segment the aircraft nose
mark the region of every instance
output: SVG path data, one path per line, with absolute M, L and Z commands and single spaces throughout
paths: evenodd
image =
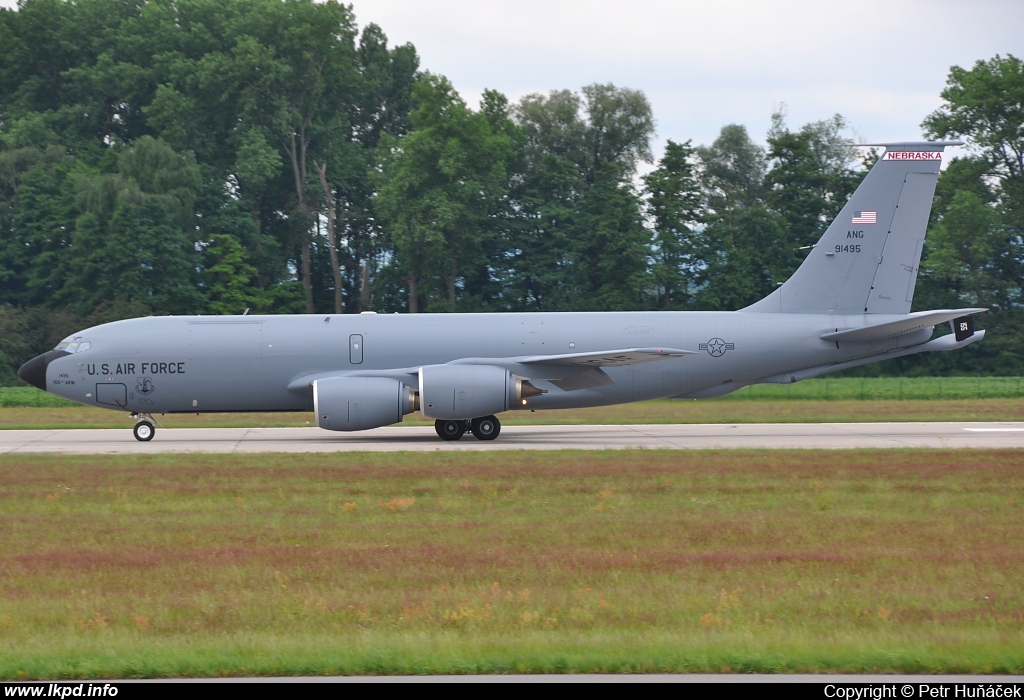
M 19 378 L 27 383 L 40 389 L 46 391 L 46 371 L 48 366 L 53 360 L 71 354 L 62 350 L 51 350 L 30 360 L 21 366 L 17 373 Z

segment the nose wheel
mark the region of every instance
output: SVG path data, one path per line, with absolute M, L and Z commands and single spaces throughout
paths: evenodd
M 155 434 L 155 429 L 152 423 L 145 420 L 137 422 L 133 429 L 134 437 L 139 441 L 145 442 L 152 440 Z
M 155 432 L 154 422 L 159 423 L 152 415 L 143 413 L 133 413 L 129 416 L 137 421 L 133 429 L 134 436 L 138 441 L 147 442 L 153 439 Z

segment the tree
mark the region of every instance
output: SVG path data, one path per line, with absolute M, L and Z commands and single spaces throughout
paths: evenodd
M 1024 62 L 1013 56 L 996 56 L 986 61 L 978 60 L 970 70 L 953 65 L 941 96 L 945 103 L 923 121 L 922 127 L 930 138 L 965 138 L 971 157 L 956 160 L 940 175 L 922 272 L 924 297 L 945 298 L 956 302 L 995 306 L 995 311 L 982 317 L 991 337 L 971 352 L 957 357 L 958 363 L 984 361 L 987 367 L 1019 368 L 1022 364 L 1020 348 L 1024 338 L 1021 333 L 1022 277 L 1024 273 Z
M 1007 229 L 1008 259 L 1003 265 L 1005 283 L 1016 288 L 1019 295 L 1019 281 L 1024 268 L 1024 62 L 1012 55 L 1004 58 L 998 55 L 987 61 L 978 61 L 970 71 L 953 65 L 942 96 L 945 104 L 926 118 L 922 125 L 929 136 L 935 138 L 965 137 L 976 159 L 988 166 L 984 175 L 995 179 L 995 205 L 998 211 L 1001 225 Z
M 500 261 L 509 307 L 514 310 L 551 311 L 574 307 L 579 296 L 574 283 L 572 258 L 578 208 L 586 188 L 584 175 L 586 126 L 580 115 L 581 98 L 570 90 L 553 91 L 548 95 L 528 94 L 509 110 L 515 128 L 516 158 L 510 170 L 509 193 L 502 224 L 505 255 Z
M 374 209 L 375 188 L 372 173 L 376 165 L 375 156 L 382 134 L 398 137 L 407 132 L 411 125 L 409 115 L 413 107 L 412 91 L 417 79 L 419 60 L 413 45 L 406 44 L 389 49 L 386 36 L 380 27 L 371 23 L 362 32 L 357 50 L 359 81 L 358 94 L 351 119 L 356 155 L 342 177 L 337 178 L 340 206 L 344 213 L 344 234 L 351 252 L 353 268 L 353 289 L 350 296 L 356 300 L 355 311 L 375 308 L 374 280 L 385 255 L 383 233 Z
M 694 305 L 701 309 L 716 310 L 735 310 L 746 306 L 768 295 L 784 280 L 792 256 L 782 242 L 785 237 L 785 223 L 779 215 L 759 203 L 744 207 L 732 209 L 728 218 L 713 217 L 699 235 L 698 242 L 703 244 L 701 259 L 703 263 L 695 272 L 696 291 Z
M 567 90 L 525 96 L 509 113 L 517 128 L 518 155 L 510 182 L 504 229 L 505 250 L 503 278 L 507 280 L 511 308 L 541 310 L 600 308 L 606 303 L 621 309 L 629 298 L 630 308 L 637 308 L 636 280 L 632 266 L 641 207 L 630 183 L 639 161 L 651 159 L 650 144 L 654 123 L 649 104 L 642 92 L 606 84 L 596 84 L 584 87 L 581 96 Z M 613 274 L 615 254 L 630 251 L 622 264 L 629 272 L 619 279 Z M 596 296 L 596 289 L 618 290 Z
M 784 279 L 789 254 L 783 242 L 785 226 L 781 217 L 768 209 L 765 203 L 766 158 L 764 149 L 752 142 L 744 126 L 726 125 L 712 145 L 698 147 L 698 177 L 707 206 L 704 226 L 694 238 L 696 258 L 700 261 L 695 270 L 695 306 L 712 310 L 732 310 L 749 304 L 768 294 Z
M 474 257 L 481 246 L 480 223 L 503 180 L 511 146 L 506 135 L 493 131 L 485 115 L 470 111 L 446 78 L 426 73 L 412 91 L 417 105 L 411 117 L 412 131 L 399 139 L 388 136 L 382 137 L 380 147 L 381 168 L 376 209 L 385 222 L 397 256 L 407 273 L 410 313 L 421 311 L 421 294 L 433 308 L 456 309 L 460 260 Z M 430 303 L 429 290 L 421 289 L 420 282 L 427 275 L 443 280 L 444 295 Z
M 654 262 L 652 276 L 658 295 L 657 308 L 677 311 L 689 305 L 692 271 L 697 264 L 694 231 L 701 223 L 703 215 L 703 198 L 695 175 L 694 158 L 695 152 L 688 141 L 680 145 L 670 140 L 666 144 L 665 152 L 656 169 L 643 178 L 647 212 L 653 226 L 654 248 Z
M 719 218 L 728 219 L 740 208 L 762 202 L 764 194 L 764 180 L 766 172 L 766 151 L 751 140 L 744 126 L 732 124 L 722 128 L 719 137 L 709 146 L 699 146 L 696 150 L 699 160 L 698 171 L 710 212 Z
M 305 2 L 284 3 L 274 19 L 279 36 L 277 49 L 288 68 L 280 72 L 281 82 L 275 86 L 272 129 L 281 142 L 290 162 L 295 198 L 295 213 L 300 231 L 301 277 L 305 292 L 307 313 L 314 312 L 311 263 L 312 225 L 308 188 L 311 177 L 309 167 L 319 156 L 323 170 L 321 185 L 324 189 L 325 201 L 334 197 L 326 181 L 326 163 L 347 142 L 350 131 L 348 101 L 354 93 L 354 21 L 350 7 L 332 1 L 322 5 Z M 340 287 L 340 262 L 334 237 L 334 221 L 332 216 L 329 220 L 331 263 L 336 285 Z M 340 311 L 340 289 L 335 292 L 336 311 Z
M 964 231 L 955 223 L 952 229 L 942 223 L 956 199 L 960 197 L 959 214 L 953 218 L 963 224 L 965 214 L 978 203 L 990 209 L 993 216 L 999 217 L 995 206 L 997 195 L 987 177 L 989 166 L 980 158 L 954 158 L 939 175 L 914 297 L 914 307 L 920 310 L 932 308 L 954 308 L 968 302 L 963 297 L 964 290 L 972 286 L 961 279 L 962 268 L 957 260 L 955 246 L 968 244 L 964 237 L 980 236 L 986 238 L 993 236 L 998 220 L 986 221 L 983 228 L 977 231 Z M 990 271 L 994 270 L 989 260 L 984 266 Z M 976 211 L 974 216 L 989 217 Z M 973 199 L 963 199 L 968 193 Z M 978 256 L 972 255 L 976 263 Z M 994 249 L 987 244 L 983 247 Z
M 581 310 L 633 310 L 643 307 L 643 297 L 647 284 L 647 259 L 649 251 L 649 236 L 642 223 L 639 199 L 629 184 L 625 183 L 621 166 L 609 162 L 597 172 L 595 182 L 588 190 L 580 207 L 574 255 L 577 283 L 581 285 L 581 294 L 576 306 Z
M 941 219 L 929 233 L 930 253 L 925 266 L 955 292 L 959 302 L 986 308 L 994 304 L 1007 305 L 995 263 L 1008 246 L 1006 232 L 999 227 L 997 212 L 973 192 L 962 190 L 957 192 Z
M 54 294 L 65 282 L 62 275 L 62 260 L 70 244 L 70 236 L 74 226 L 74 186 L 72 175 L 76 168 L 76 160 L 56 145 L 45 149 L 25 148 L 0 151 L 0 239 L 0 288 L 4 301 L 21 306 L 47 305 L 52 303 Z
M 966 137 L 971 147 L 982 155 L 994 175 L 1007 180 L 1024 178 L 1024 62 L 1012 55 L 1003 58 L 998 55 L 987 61 L 977 60 L 973 69 L 967 70 L 955 65 L 951 68 L 946 88 L 940 93 L 945 104 L 926 118 L 922 125 L 928 137 L 937 138 Z
M 785 124 L 784 113 L 780 111 L 774 114 L 767 140 L 769 145 L 768 156 L 770 165 L 765 177 L 765 203 L 784 218 L 789 233 L 788 242 L 793 249 L 815 244 L 847 201 L 859 182 L 859 177 L 854 168 L 854 152 L 841 132 L 847 128 L 846 120 L 838 113 L 830 119 L 806 124 L 796 132 L 790 131 Z
M 338 187 L 334 175 L 344 173 L 352 135 L 351 115 L 356 94 L 355 26 L 350 7 L 334 2 L 314 3 L 309 0 L 213 0 L 201 3 L 170 3 L 155 10 L 167 50 L 156 61 L 166 72 L 151 104 L 144 109 L 150 122 L 170 139 L 175 148 L 194 150 L 202 162 L 211 166 L 210 179 L 231 195 L 207 216 L 234 216 L 235 199 L 251 214 L 254 225 L 245 233 L 260 269 L 259 284 L 268 289 L 289 262 L 276 257 L 282 251 L 298 250 L 294 260 L 303 286 L 307 312 L 313 312 L 312 246 L 319 212 L 327 212 L 329 258 L 333 275 L 337 310 L 341 284 L 340 246 L 329 209 Z
M 117 160 L 117 173 L 77 178 L 75 208 L 78 213 L 69 249 L 60 268 L 67 283 L 55 292 L 58 301 L 86 312 L 111 299 L 141 302 L 156 313 L 195 313 L 203 309 L 203 300 L 196 286 L 199 262 L 195 239 L 194 212 L 195 193 L 200 187 L 199 171 L 192 157 L 178 155 L 164 142 L 143 136 L 135 146 L 122 152 Z
M 642 91 L 626 88 L 616 88 L 612 83 L 587 85 L 582 89 L 584 106 L 588 119 L 588 127 L 585 132 L 586 157 L 584 174 L 588 182 L 594 184 L 607 164 L 618 163 L 622 177 L 633 176 L 638 161 L 651 162 L 653 158 L 650 147 L 650 139 L 654 131 L 654 120 L 650 104 Z
M 266 292 L 253 284 L 257 273 L 256 268 L 248 262 L 245 251 L 235 237 L 222 234 L 213 234 L 209 246 L 204 249 L 205 268 L 204 273 L 205 285 L 208 292 L 208 307 L 211 312 L 217 314 L 238 314 L 250 309 L 258 313 L 266 310 L 271 304 Z

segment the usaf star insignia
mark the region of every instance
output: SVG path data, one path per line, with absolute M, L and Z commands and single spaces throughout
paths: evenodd
M 701 350 L 705 350 L 713 357 L 720 357 L 724 355 L 727 350 L 732 350 L 736 347 L 734 343 L 726 343 L 723 339 L 715 337 L 706 343 L 702 343 L 698 346 Z

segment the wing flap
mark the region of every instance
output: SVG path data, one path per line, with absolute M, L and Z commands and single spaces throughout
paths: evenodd
M 542 365 L 587 368 L 618 367 L 677 358 L 697 354 L 696 352 L 669 348 L 629 348 L 616 350 L 565 354 L 532 356 L 516 358 L 517 363 L 528 365 Z
M 558 388 L 563 391 L 574 391 L 600 387 L 615 383 L 602 369 L 596 368 L 583 371 L 573 375 L 562 378 L 554 378 L 547 380 Z

